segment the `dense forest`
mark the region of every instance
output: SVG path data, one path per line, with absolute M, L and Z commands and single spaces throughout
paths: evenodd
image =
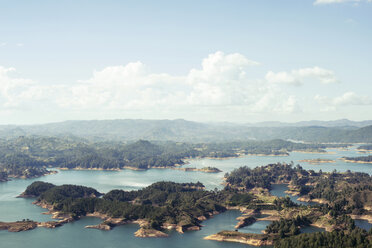
M 368 232 L 359 228 L 353 230 L 348 232 L 342 231 L 324 232 L 320 232 L 304 234 L 293 236 L 287 238 L 281 239 L 275 242 L 274 248 L 317 248 L 321 247 L 334 248 L 355 248 L 353 247 L 367 248 L 372 247 L 372 229 Z
M 102 198 L 98 198 L 101 194 L 95 190 L 87 187 L 72 185 L 68 185 L 56 186 L 48 183 L 40 182 L 33 182 L 25 191 L 21 196 L 27 196 L 38 197 L 38 201 L 53 206 L 54 210 L 72 214 L 76 217 L 83 216 L 89 213 L 97 212 L 108 215 L 115 218 L 122 218 L 128 221 L 140 219 L 146 219 L 149 224 L 149 228 L 160 229 L 163 224 L 174 224 L 186 228 L 192 226 L 200 226 L 200 217 L 204 216 L 207 218 L 217 212 L 226 211 L 224 205 L 228 202 L 232 204 L 237 204 L 242 199 L 239 196 L 231 199 L 234 195 L 233 193 L 224 191 L 205 191 L 202 183 L 185 183 L 161 182 L 155 183 L 141 190 L 133 191 L 113 190 L 104 195 Z
M 74 185 L 64 185 L 58 186 L 43 182 L 35 182 L 28 186 L 22 196 L 27 197 L 37 197 L 37 203 L 46 204 L 54 210 L 70 214 L 77 219 L 82 216 L 93 213 L 99 213 L 114 218 L 122 219 L 124 223 L 137 220 L 145 220 L 147 224 L 141 228 L 162 231 L 171 225 L 184 230 L 198 230 L 201 226 L 201 222 L 213 215 L 234 207 L 243 208 L 248 215 L 243 215 L 249 223 L 261 217 L 261 211 L 270 210 L 271 215 L 281 218 L 267 226 L 264 234 L 256 234 L 253 238 L 273 240 L 275 247 L 315 247 L 328 241 L 348 247 L 352 244 L 357 244 L 364 248 L 371 240 L 371 234 L 361 230 L 356 226 L 351 216 L 356 215 L 370 216 L 372 203 L 372 177 L 365 173 L 349 172 L 341 173 L 334 171 L 330 173 L 319 171 L 305 170 L 299 166 L 277 163 L 251 169 L 246 167 L 242 167 L 226 174 L 226 187 L 222 190 L 206 191 L 202 183 L 188 183 L 158 182 L 139 190 L 132 191 L 112 190 L 103 195 L 92 188 Z M 289 197 L 280 198 L 271 196 L 269 190 L 272 183 L 288 183 L 291 191 L 310 199 L 323 199 L 324 201 L 320 204 L 306 206 L 293 203 Z M 315 225 L 331 230 L 327 233 L 301 234 L 301 227 Z M 244 233 L 228 231 L 218 233 L 235 237 L 248 236 Z M 104 225 L 115 225 L 107 219 Z M 337 241 L 333 241 L 337 237 L 343 237 Z
M 278 234 L 280 238 L 283 238 L 287 236 L 292 236 L 300 234 L 300 227 L 304 226 L 308 226 L 311 222 L 307 217 L 301 216 L 298 215 L 296 218 L 292 219 L 281 219 L 278 221 L 274 221 L 266 227 L 265 232 L 265 233 L 270 234 Z
M 372 196 L 372 177 L 365 173 L 347 171 L 343 173 L 335 171 L 329 173 L 320 171 L 305 170 L 299 165 L 277 163 L 254 168 L 241 167 L 225 175 L 226 183 L 225 190 L 235 190 L 241 194 L 245 193 L 253 193 L 255 199 L 247 207 L 257 212 L 267 209 L 278 212 L 274 216 L 280 219 L 271 223 L 265 230 L 265 234 L 257 234 L 251 237 L 245 233 L 228 231 L 223 231 L 216 234 L 217 240 L 232 239 L 236 242 L 241 242 L 251 238 L 259 242 L 271 241 L 274 247 L 372 247 L 372 231 L 367 232 L 357 227 L 351 216 L 371 216 Z M 271 184 L 284 183 L 289 185 L 289 193 L 293 194 L 308 200 L 318 200 L 319 204 L 306 206 L 293 203 L 289 198 L 270 198 Z M 313 225 L 325 228 L 329 232 L 321 233 L 301 234 L 301 227 Z
M 271 189 L 271 184 L 278 183 L 288 183 L 292 192 L 297 194 L 308 200 L 318 199 L 322 199 L 328 202 L 329 208 L 332 208 L 332 213 L 336 211 L 339 213 L 350 213 L 359 214 L 372 206 L 372 177 L 366 173 L 348 171 L 343 173 L 335 171 L 330 173 L 321 171 L 317 172 L 310 170 L 304 170 L 300 165 L 294 166 L 291 164 L 270 164 L 266 166 L 257 167 L 253 169 L 246 167 L 241 167 L 225 175 L 226 179 L 227 187 L 241 189 L 248 191 L 257 187 L 269 190 Z
M 111 141 L 93 142 L 84 139 L 67 137 L 61 138 L 56 137 L 34 136 L 21 136 L 13 139 L 0 139 L 0 172 L 4 172 L 9 176 L 3 175 L 4 178 L 11 177 L 35 177 L 51 173 L 45 168 L 52 167 L 57 167 L 71 169 L 77 168 L 84 169 L 120 169 L 124 168 L 143 169 L 147 169 L 157 167 L 172 167 L 183 164 L 185 159 L 199 157 L 212 157 L 216 158 L 233 157 L 249 154 L 282 155 L 286 155 L 290 152 L 295 150 L 323 152 L 326 147 L 344 147 L 348 144 L 309 144 L 297 143 L 281 140 L 259 141 L 252 141 L 221 143 L 200 143 L 196 144 L 192 143 L 168 142 L 151 142 L 143 140 L 128 143 Z

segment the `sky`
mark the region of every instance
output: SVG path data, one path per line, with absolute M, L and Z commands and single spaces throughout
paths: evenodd
M 292 122 L 310 120 L 332 120 L 346 118 L 357 121 L 372 119 L 372 0 L 224 0 L 182 1 L 66 0 L 62 1 L 22 0 L 0 0 L 0 124 L 35 124 L 68 120 L 113 119 L 183 119 L 205 122 L 234 122 L 239 123 L 269 121 Z

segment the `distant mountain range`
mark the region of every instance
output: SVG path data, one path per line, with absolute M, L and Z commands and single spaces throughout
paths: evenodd
M 287 139 L 300 141 L 317 142 L 372 142 L 372 121 L 368 121 L 356 122 L 348 120 L 324 121 L 312 121 L 293 123 L 269 122 L 264 122 L 253 124 L 211 123 L 203 123 L 188 121 L 180 119 L 176 120 L 144 120 L 125 119 L 121 120 L 103 120 L 69 121 L 37 125 L 22 125 L 24 126 L 6 125 L 0 126 L 0 138 L 30 135 L 55 136 L 67 136 L 84 138 L 96 141 L 109 140 L 118 140 L 131 141 L 140 139 L 164 141 L 166 140 L 188 142 L 217 142 L 254 139 L 260 140 L 281 139 Z
M 353 121 L 346 119 L 338 119 L 340 120 L 326 121 L 313 120 L 311 121 L 304 121 L 292 123 L 276 122 L 268 122 L 248 123 L 247 125 L 251 126 L 270 127 L 290 127 L 288 126 L 297 127 L 313 126 L 332 127 L 364 127 L 370 125 L 372 125 L 372 120 L 358 121 Z

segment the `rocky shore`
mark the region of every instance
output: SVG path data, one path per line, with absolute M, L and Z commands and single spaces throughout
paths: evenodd
M 12 178 L 17 179 L 29 179 L 36 178 L 40 177 L 54 174 L 58 173 L 58 171 L 50 170 L 46 170 L 46 168 L 43 172 L 35 174 L 29 174 L 26 169 L 25 173 L 24 171 L 24 174 L 7 174 L 7 177 L 5 178 L 0 179 L 0 182 L 6 182 L 11 180 Z
M 0 222 L 0 230 L 7 230 L 10 232 L 18 232 L 30 230 L 35 229 L 38 225 L 38 223 L 34 221 L 28 220 L 24 221 L 8 222 Z
M 199 168 L 201 169 L 192 167 L 188 168 L 176 168 L 173 167 L 169 169 L 177 170 L 186 171 L 184 172 L 195 171 L 209 173 L 216 173 L 223 172 L 217 168 L 213 167 L 209 167 Z
M 37 221 L 27 220 L 12 222 L 0 222 L 0 230 L 7 230 L 10 232 L 17 232 L 26 231 L 34 229 L 38 227 L 53 228 L 59 227 L 66 223 L 73 221 L 74 219 L 70 216 L 65 215 L 58 212 L 54 212 L 52 218 L 56 219 L 60 219 L 58 221 L 36 222 Z
M 253 224 L 255 221 L 256 223 L 256 218 L 252 216 L 242 216 L 237 218 L 240 221 L 235 225 L 235 229 L 243 228 L 243 227 Z
M 216 234 L 213 234 L 208 236 L 203 239 L 207 240 L 211 240 L 223 242 L 233 242 L 242 243 L 247 245 L 258 246 L 266 246 L 273 245 L 273 241 L 268 235 L 262 234 L 256 234 L 242 233 L 235 231 L 223 231 Z
M 96 212 L 92 213 L 89 213 L 85 216 L 92 217 L 96 217 L 102 219 L 103 221 L 102 223 L 95 225 L 89 225 L 84 228 L 88 228 L 104 230 L 110 230 L 115 227 L 121 225 L 129 224 L 130 223 L 137 224 L 141 227 L 135 234 L 135 236 L 140 237 L 165 237 L 169 235 L 162 231 L 151 228 L 147 220 L 141 219 L 131 221 L 120 218 L 112 218 L 107 216 L 107 215 Z M 180 233 L 183 233 L 187 231 L 194 231 L 202 229 L 200 226 L 188 225 L 181 225 L 166 223 L 162 224 L 162 229 L 167 230 L 171 230 L 173 229 Z M 200 220 L 206 220 L 207 218 L 203 216 Z M 218 212 L 210 214 L 211 216 L 218 213 Z
M 328 201 L 324 199 L 318 198 L 311 199 L 310 197 L 306 196 L 302 196 L 296 199 L 299 201 L 306 202 L 310 202 L 322 204 L 325 204 L 330 203 Z
M 138 231 L 135 232 L 135 236 L 138 237 L 147 238 L 152 237 L 150 238 L 164 237 L 168 237 L 168 234 L 165 233 L 161 231 L 153 229 L 149 229 L 141 227 Z

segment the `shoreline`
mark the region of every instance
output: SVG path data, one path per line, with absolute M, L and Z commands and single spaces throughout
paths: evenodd
M 328 151 L 323 151 L 325 152 L 321 151 L 309 151 L 295 150 L 291 151 L 294 152 L 301 153 L 316 154 L 336 154 L 336 152 Z
M 331 159 L 302 159 L 304 160 L 299 160 L 299 162 L 303 162 L 308 163 L 314 165 L 318 165 L 324 163 L 336 163 L 336 161 Z
M 59 172 L 55 170 L 51 170 L 47 172 L 42 174 L 42 175 L 29 176 L 29 177 L 22 175 L 23 176 L 15 175 L 12 174 L 8 175 L 8 177 L 9 179 L 4 181 L 4 182 L 9 181 L 12 179 L 30 179 L 37 178 L 50 175 L 56 174 Z M 2 182 L 1 180 L 0 182 Z
M 117 172 L 125 170 L 141 171 L 145 171 L 151 169 L 163 169 L 178 170 L 188 172 L 193 172 L 191 171 L 199 172 L 212 173 L 216 173 L 223 172 L 217 168 L 215 169 L 217 170 L 209 170 L 201 168 L 189 167 L 190 168 L 185 167 L 179 168 L 183 165 L 177 165 L 173 167 L 153 167 L 146 169 L 141 169 L 139 168 L 126 166 L 122 168 L 109 169 L 97 168 L 80 168 L 82 167 L 68 168 L 65 167 L 57 168 L 63 171 L 70 171 L 68 170 L 75 171 L 73 170 L 80 171 L 117 171 Z
M 143 238 L 152 237 L 166 237 L 169 235 L 163 231 L 175 229 L 174 230 L 181 234 L 187 231 L 196 231 L 201 230 L 201 225 L 181 225 L 169 223 L 163 223 L 162 228 L 164 230 L 160 230 L 149 228 L 150 224 L 148 220 L 144 219 L 131 220 L 127 220 L 123 218 L 115 218 L 99 212 L 87 213 L 84 215 L 74 217 L 69 213 L 64 213 L 53 209 L 53 206 L 44 202 L 35 202 L 31 203 L 48 210 L 48 211 L 41 214 L 52 215 L 51 219 L 58 219 L 58 221 L 36 222 L 36 227 L 32 228 L 40 227 L 53 228 L 59 227 L 67 223 L 80 220 L 83 217 L 95 217 L 101 219 L 103 222 L 96 225 L 88 225 L 84 227 L 87 228 L 105 230 L 107 231 L 112 229 L 117 226 L 128 224 L 138 224 L 140 228 L 134 233 L 135 236 Z M 221 212 L 216 211 L 204 213 L 206 214 L 197 218 L 201 221 L 203 221 L 213 217 L 214 216 L 221 213 Z M 21 195 L 18 197 L 31 198 L 32 196 L 25 195 Z
M 352 160 L 344 158 L 341 158 L 339 159 L 347 163 L 351 163 L 366 164 L 372 164 L 372 160 L 371 162 L 365 161 Z
M 372 224 L 372 216 L 368 215 L 356 215 L 350 214 L 349 216 L 354 220 L 364 220 L 368 222 L 370 224 Z
M 274 244 L 273 240 L 268 239 L 268 235 L 262 234 L 254 234 L 242 233 L 235 231 L 223 231 L 216 234 L 209 235 L 203 238 L 203 239 L 208 240 L 210 240 L 222 242 L 232 242 L 255 246 L 269 246 Z

